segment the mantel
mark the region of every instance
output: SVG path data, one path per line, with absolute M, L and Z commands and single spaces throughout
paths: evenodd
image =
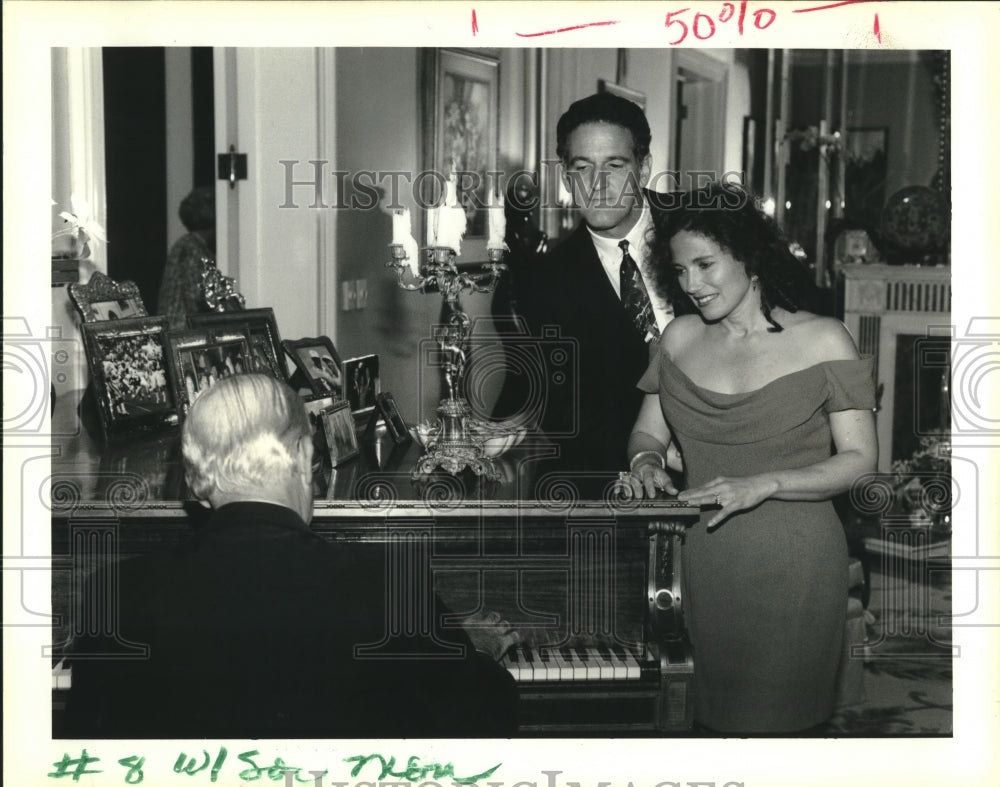
M 849 313 L 882 314 L 888 312 L 906 312 L 949 313 L 951 304 L 951 268 L 946 266 L 893 266 L 882 264 L 857 264 L 844 266 L 842 272 L 845 282 L 844 302 L 845 306 L 845 319 Z

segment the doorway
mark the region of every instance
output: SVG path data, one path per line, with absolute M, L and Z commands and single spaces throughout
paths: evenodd
M 160 284 L 169 247 L 183 231 L 176 218 L 179 201 L 192 188 L 215 183 L 213 54 L 211 48 L 107 47 L 102 50 L 104 99 L 107 235 L 115 240 L 107 246 L 108 275 L 114 279 L 135 281 L 149 313 L 156 313 Z
M 682 189 L 704 185 L 705 180 L 721 179 L 724 169 L 727 63 L 700 52 L 677 50 L 673 79 L 674 101 L 674 142 L 671 169 L 680 173 Z M 693 173 L 711 173 L 697 176 Z

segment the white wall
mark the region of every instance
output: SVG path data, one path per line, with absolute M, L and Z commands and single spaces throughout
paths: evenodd
M 303 48 L 236 49 L 235 55 L 236 128 L 227 136 L 248 158 L 248 178 L 231 191 L 226 184 L 220 185 L 221 203 L 236 213 L 238 248 L 231 249 L 232 236 L 222 243 L 229 275 L 234 276 L 248 308 L 272 306 L 282 338 L 297 338 L 332 333 L 325 317 L 333 308 L 330 278 L 335 260 L 325 257 L 326 222 L 333 221 L 330 212 L 311 207 L 315 201 L 315 189 L 309 186 L 295 187 L 287 201 L 285 160 L 300 162 L 292 170 L 293 180 L 308 180 L 314 171 L 308 161 L 324 159 L 332 162 L 332 151 L 320 149 L 321 120 L 329 100 L 320 90 L 326 83 L 321 73 L 327 62 L 322 50 Z M 228 226 L 220 220 L 220 229 Z

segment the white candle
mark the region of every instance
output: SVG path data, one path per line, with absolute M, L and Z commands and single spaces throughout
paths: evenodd
M 409 208 L 404 208 L 401 210 L 394 210 L 392 214 L 392 243 L 395 245 L 405 245 L 406 238 L 411 235 L 411 218 Z
M 440 209 L 437 207 L 430 207 L 427 212 L 426 223 L 427 221 L 426 232 L 426 246 L 433 247 L 437 245 L 437 237 Z
M 461 241 L 466 229 L 466 218 L 464 208 L 458 203 L 456 178 L 453 171 L 447 182 L 444 202 L 443 206 L 437 209 L 437 228 L 435 240 L 433 245 L 453 249 L 458 257 L 460 253 Z
M 419 275 L 419 245 L 412 234 L 411 214 L 408 208 L 404 208 L 392 212 L 393 230 L 392 245 L 401 245 L 404 249 L 409 266 L 414 277 Z
M 505 223 L 504 200 L 503 195 L 499 195 L 495 198 L 491 191 L 489 198 L 489 206 L 488 210 L 489 222 L 489 237 L 487 245 L 487 249 L 506 249 L 505 238 Z

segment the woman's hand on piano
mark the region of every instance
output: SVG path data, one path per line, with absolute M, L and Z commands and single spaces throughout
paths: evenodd
M 653 462 L 638 463 L 630 472 L 620 473 L 620 479 L 625 488 L 626 493 L 630 492 L 637 498 L 647 498 L 652 499 L 657 497 L 657 490 L 663 490 L 670 495 L 677 495 L 678 491 L 667 471 Z
M 517 631 L 513 630 L 507 620 L 502 620 L 499 613 L 493 611 L 475 613 L 465 619 L 462 625 L 476 650 L 488 655 L 495 661 L 499 661 L 504 655 L 508 649 L 520 641 L 520 636 Z

